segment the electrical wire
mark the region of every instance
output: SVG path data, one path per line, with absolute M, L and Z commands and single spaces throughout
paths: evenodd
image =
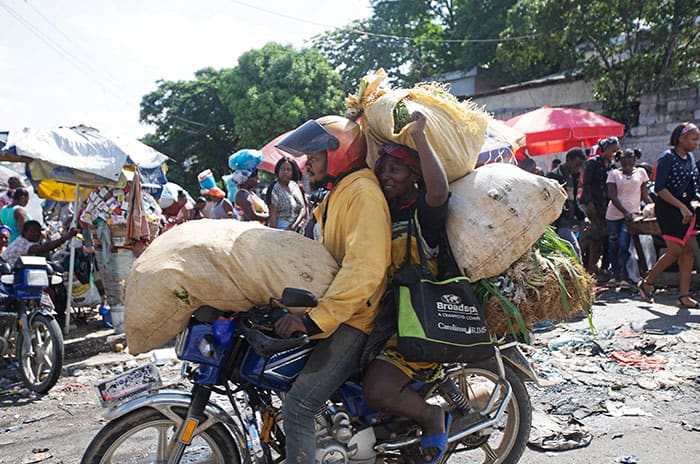
M 378 33 L 351 27 L 344 30 L 352 33 L 396 40 L 413 41 L 436 43 L 487 43 L 516 41 L 534 38 L 543 35 L 542 33 L 529 34 L 520 36 L 514 36 L 499 38 L 473 39 L 433 39 Z M 238 0 L 230 0 L 232 3 L 269 14 L 303 23 L 324 27 L 335 30 L 343 29 L 335 26 L 305 19 L 278 12 L 265 8 L 254 5 Z
M 75 68 L 98 85 L 106 92 L 112 95 L 116 100 L 124 109 L 133 110 L 130 106 L 126 105 L 123 94 L 125 89 L 121 83 L 108 74 L 103 74 L 92 66 L 88 60 L 84 60 L 67 49 L 47 34 L 43 32 L 2 0 L 0 0 L 0 7 L 16 20 L 30 32 Z M 71 43 L 75 47 L 72 39 L 57 26 L 32 6 L 32 9 L 38 13 L 48 24 Z M 174 119 L 186 124 L 200 128 L 198 134 L 208 125 L 190 120 L 177 115 L 171 115 Z M 155 111 L 160 109 L 149 103 L 141 101 L 141 106 Z M 105 77 L 109 81 L 105 83 Z

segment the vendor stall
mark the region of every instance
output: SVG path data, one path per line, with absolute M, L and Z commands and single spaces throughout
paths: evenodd
M 26 129 L 15 132 L 10 132 L 0 160 L 25 162 L 27 174 L 40 197 L 60 201 L 74 201 L 73 211 L 80 211 L 81 202 L 88 199 L 91 191 L 96 188 L 105 188 L 111 191 L 117 191 L 126 187 L 128 178 L 134 178 L 140 162 L 148 168 L 157 168 L 167 157 L 142 144 L 129 144 L 122 141 L 117 142 L 99 133 L 96 129 L 81 126 L 72 128 L 62 127 L 51 130 L 40 130 Z M 66 313 L 65 332 L 69 331 L 70 313 L 72 306 L 72 292 L 75 249 L 70 249 L 68 288 L 68 308 Z M 110 222 L 116 210 L 115 205 L 103 203 L 106 211 L 101 211 L 96 215 L 110 214 Z M 78 214 L 73 216 L 72 227 L 78 227 Z M 143 236 L 139 235 L 136 240 L 140 240 Z M 123 168 L 131 167 L 130 171 Z M 144 210 L 139 205 L 139 211 Z

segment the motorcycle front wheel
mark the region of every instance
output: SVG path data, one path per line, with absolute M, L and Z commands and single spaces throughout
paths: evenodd
M 44 315 L 38 315 L 33 318 L 29 328 L 29 335 L 33 354 L 28 353 L 24 340 L 25 334 L 23 330 L 19 331 L 16 342 L 16 357 L 20 366 L 19 370 L 24 384 L 28 389 L 41 394 L 48 392 L 57 382 L 61 373 L 64 355 L 64 345 L 62 333 L 58 324 L 54 318 Z
M 529 438 L 532 416 L 530 399 L 525 385 L 512 368 L 505 364 L 506 378 L 512 389 L 512 394 L 502 419 L 492 428 L 467 437 L 461 441 L 449 445 L 441 464 L 445 463 L 451 458 L 451 462 L 462 464 L 516 464 L 524 452 Z M 490 392 L 498 379 L 496 361 L 490 360 L 482 363 L 467 365 L 449 371 L 448 375 L 467 398 L 475 411 L 485 407 Z M 446 401 L 436 392 L 429 392 L 430 402 L 439 404 L 449 409 Z M 470 424 L 460 424 L 456 415 L 451 428 L 451 433 L 466 429 Z M 501 404 L 498 400 L 491 413 Z
M 166 463 L 177 440 L 175 436 L 179 426 L 160 412 L 150 408 L 142 408 L 111 421 L 96 435 L 84 453 L 81 464 L 135 464 Z M 223 424 L 215 424 L 196 436 L 186 450 L 182 458 L 179 462 L 183 464 L 239 464 L 240 462 L 233 440 Z M 182 416 L 187 412 L 183 410 Z

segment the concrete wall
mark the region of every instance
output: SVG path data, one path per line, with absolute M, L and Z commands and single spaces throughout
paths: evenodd
M 685 121 L 700 122 L 700 86 L 670 91 L 659 95 L 653 94 L 643 96 L 640 103 L 639 125 L 631 128 L 626 136 L 621 141 L 623 148 L 640 148 L 643 153 L 642 161 L 653 163 L 666 148 L 671 131 L 678 124 Z M 493 92 L 472 96 L 473 101 L 482 105 L 498 119 L 506 120 L 512 117 L 538 108 L 544 105 L 580 108 L 596 112 L 602 112 L 602 103 L 593 99 L 593 82 L 561 80 L 556 81 L 519 87 L 504 88 Z M 539 166 L 546 170 L 550 162 L 545 158 L 537 160 Z M 557 157 L 562 158 L 561 154 L 548 157 Z
M 562 79 L 551 83 L 521 89 L 516 87 L 503 89 L 499 91 L 472 96 L 472 101 L 482 105 L 498 119 L 506 120 L 518 115 L 541 107 L 545 105 L 553 107 L 573 107 L 598 112 L 602 110 L 602 104 L 593 100 L 593 84 L 581 80 L 575 81 L 566 81 Z
M 700 121 L 700 86 L 675 90 L 660 94 L 644 95 L 640 102 L 640 110 L 639 125 L 631 128 L 628 135 L 623 142 L 624 147 L 636 147 L 641 149 L 643 153 L 643 159 L 652 163 L 667 147 L 671 131 L 677 125 L 685 121 Z M 696 152 L 696 159 L 700 153 Z

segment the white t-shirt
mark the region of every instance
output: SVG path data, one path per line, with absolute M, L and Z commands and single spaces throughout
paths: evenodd
M 22 256 L 26 256 L 28 251 L 31 246 L 37 244 L 37 242 L 32 242 L 28 240 L 24 237 L 20 235 L 5 249 L 1 256 L 4 261 L 13 266 L 17 259 Z
M 616 169 L 609 171 L 606 184 L 615 184 L 617 189 L 617 197 L 624 208 L 629 212 L 633 214 L 637 214 L 641 212 L 641 204 L 642 185 L 649 180 L 646 170 L 642 168 L 634 168 L 630 175 L 624 175 L 621 169 Z M 610 201 L 607 209 L 605 218 L 608 220 L 619 220 L 624 219 L 624 214 Z

